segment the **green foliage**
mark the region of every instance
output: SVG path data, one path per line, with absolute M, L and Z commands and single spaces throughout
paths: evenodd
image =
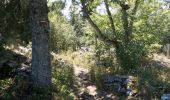
M 3 91 L 9 87 L 12 83 L 13 82 L 12 79 L 7 79 L 3 80 L 0 80 L 0 93 L 2 93 L 2 91 Z
M 53 84 L 56 90 L 59 91 L 60 95 L 64 98 L 70 97 L 71 99 L 71 96 L 69 96 L 71 92 L 72 86 L 73 88 L 74 80 L 74 75 L 73 66 L 69 64 L 60 64 L 62 63 L 56 60 L 52 62 L 53 66 L 52 64 L 53 68 L 52 73 L 52 78 Z
M 132 41 L 128 43 L 123 43 L 118 45 L 120 46 L 116 49 L 116 55 L 117 53 L 118 60 L 120 63 L 122 68 L 126 70 L 130 70 L 135 69 L 140 66 L 140 63 L 142 59 L 142 57 L 146 56 L 147 51 L 146 50 L 144 46 L 145 46 L 144 43 Z
M 0 19 L 0 35 L 1 33 L 3 38 L 2 40 L 3 44 L 11 44 L 24 43 L 28 43 L 30 40 L 31 34 L 29 34 L 28 17 L 29 17 L 27 11 L 28 13 L 28 1 L 26 0 L 21 0 L 23 1 L 17 0 L 11 0 L 5 1 L 7 0 L 1 0 L 0 3 Z
M 48 88 L 44 87 L 34 87 L 34 89 L 31 81 L 32 80 L 27 80 L 28 77 L 24 77 L 21 75 L 17 76 L 13 79 L 9 78 L 9 79 L 0 80 L 0 98 L 4 100 L 12 100 L 10 99 L 18 100 L 26 98 L 26 99 L 31 100 L 49 100 L 47 99 L 51 98 L 51 94 L 52 90 Z
M 151 95 L 153 97 L 160 98 L 160 96 L 165 92 L 170 90 L 166 90 L 170 88 L 169 84 L 170 80 L 169 75 L 170 69 L 166 67 L 162 68 L 164 67 L 160 66 L 152 65 L 154 66 L 149 66 L 146 68 L 139 68 L 138 70 L 138 74 L 137 72 L 139 79 L 140 87 L 144 85 L 148 87 L 145 87 L 146 91 L 147 90 L 145 95 L 148 96 L 146 95 Z M 141 87 L 140 90 L 142 93 L 144 90 L 143 91 Z
M 50 32 L 51 40 L 51 45 L 52 51 L 57 52 L 66 51 L 70 49 L 73 50 L 75 49 L 76 41 L 75 33 L 72 26 L 68 23 L 64 17 L 54 12 L 50 12 L 49 15 L 49 17 L 51 25 L 50 24 L 51 28 L 51 34 Z

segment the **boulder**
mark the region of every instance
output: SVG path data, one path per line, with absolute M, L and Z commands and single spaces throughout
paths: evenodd
M 12 61 L 1 61 L 0 68 L 0 79 L 3 79 L 9 77 L 13 77 L 14 75 L 14 71 L 17 67 L 18 65 L 16 62 Z

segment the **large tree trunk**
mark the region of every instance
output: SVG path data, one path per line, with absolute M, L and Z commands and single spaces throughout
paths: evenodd
M 30 22 L 32 37 L 32 77 L 35 86 L 51 86 L 51 67 L 50 56 L 49 39 L 49 27 L 48 14 L 47 1 L 45 0 L 30 0 Z

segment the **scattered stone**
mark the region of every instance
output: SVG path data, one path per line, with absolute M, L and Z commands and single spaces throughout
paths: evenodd
M 138 90 L 137 92 L 138 83 L 136 77 L 130 76 L 113 75 L 109 74 L 106 74 L 104 75 L 103 76 L 104 83 L 105 89 L 106 87 L 108 91 L 109 90 L 112 88 L 116 90 L 117 92 L 122 93 L 127 95 L 131 95 L 136 96 L 138 93 L 137 94 Z
M 64 65 L 65 63 L 64 59 L 60 58 L 58 60 L 58 64 L 60 65 Z
M 92 85 L 90 86 L 88 86 L 87 89 L 89 90 L 89 94 L 91 94 L 93 96 L 97 95 L 97 90 L 96 86 Z
M 31 65 L 31 60 L 24 56 L 20 54 L 13 53 L 9 56 L 13 58 L 10 58 L 14 60 L 1 60 L 0 63 L 0 79 L 8 78 L 11 77 L 11 78 L 16 77 L 14 76 L 20 73 L 22 73 L 29 74 L 31 69 L 30 67 Z
M 95 100 L 93 96 L 86 92 L 81 92 L 79 95 L 79 100 Z
M 108 92 L 102 91 L 97 91 L 97 94 L 95 96 L 96 99 L 103 98 L 101 97 L 106 97 L 107 93 Z
M 88 81 L 83 81 L 83 84 L 82 82 L 83 86 L 87 87 L 93 84 L 91 82 L 87 80 Z

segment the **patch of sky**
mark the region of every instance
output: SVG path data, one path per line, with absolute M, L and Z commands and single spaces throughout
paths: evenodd
M 64 16 L 68 19 L 70 19 L 70 13 L 72 2 L 72 0 L 61 0 L 67 3 L 66 4 L 65 8 L 61 11 Z M 101 3 L 96 9 L 97 13 L 101 15 L 105 15 L 107 13 L 105 8 L 105 4 L 103 3 Z M 115 14 L 118 10 L 117 9 L 109 8 L 112 14 Z M 54 2 L 58 0 L 56 0 L 49 0 L 49 2 Z M 80 6 L 77 12 L 80 12 L 81 11 L 81 7 Z

